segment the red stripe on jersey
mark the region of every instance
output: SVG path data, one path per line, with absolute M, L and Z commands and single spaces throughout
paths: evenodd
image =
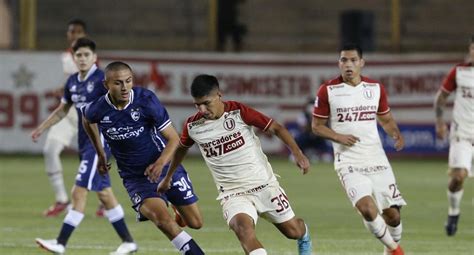
M 254 126 L 260 129 L 265 131 L 270 125 L 273 120 L 267 116 L 260 112 L 246 105 L 236 101 L 226 101 L 224 102 L 225 106 L 225 112 L 227 112 L 235 110 L 240 110 L 240 114 L 244 122 L 249 125 Z
M 449 93 L 450 93 L 456 89 L 457 87 L 456 79 L 457 69 L 459 67 L 466 67 L 473 66 L 473 63 L 462 63 L 458 64 L 450 70 L 451 71 L 447 74 L 442 83 L 441 89 L 446 92 Z

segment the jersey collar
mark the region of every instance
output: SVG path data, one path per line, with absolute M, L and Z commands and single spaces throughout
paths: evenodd
M 129 102 L 127 104 L 123 109 L 125 109 L 130 105 L 133 103 L 134 99 L 134 90 L 132 90 L 134 89 L 130 90 L 129 98 Z M 108 104 L 113 108 L 116 110 L 120 110 L 111 102 L 110 98 L 109 93 L 108 91 L 106 95 L 105 94 L 105 99 Z
M 91 68 L 89 70 L 87 74 L 83 80 L 81 80 L 80 75 L 78 72 L 77 79 L 80 82 L 82 82 L 88 79 L 98 68 L 96 64 L 93 64 Z

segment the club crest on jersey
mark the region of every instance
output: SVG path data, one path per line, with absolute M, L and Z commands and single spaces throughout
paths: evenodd
M 369 100 L 373 99 L 374 95 L 373 91 L 370 89 L 364 89 L 363 93 L 364 97 L 365 98 Z
M 132 119 L 135 121 L 138 121 L 140 117 L 140 113 L 138 108 L 136 109 L 132 109 L 130 114 Z
M 235 127 L 235 120 L 231 118 L 227 118 L 224 122 L 223 125 L 226 130 L 230 131 L 234 129 Z
M 86 88 L 88 93 L 92 93 L 92 92 L 94 89 L 94 84 L 91 80 L 90 83 L 89 81 Z

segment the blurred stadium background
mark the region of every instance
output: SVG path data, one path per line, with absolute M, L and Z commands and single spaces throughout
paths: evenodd
M 41 218 L 41 210 L 50 203 L 51 193 L 43 167 L 41 152 L 44 139 L 36 145 L 31 142 L 29 134 L 49 113 L 59 101 L 51 94 L 64 80 L 60 59 L 62 53 L 68 46 L 65 39 L 66 23 L 73 18 L 83 19 L 88 24 L 88 35 L 97 42 L 101 67 L 114 60 L 126 60 L 135 71 L 137 83 L 155 91 L 167 108 L 178 129 L 186 117 L 195 111 L 187 89 L 191 80 L 197 73 L 209 73 L 218 76 L 226 99 L 237 99 L 254 107 L 292 128 L 307 99 L 313 97 L 320 83 L 337 75 L 338 46 L 349 41 L 358 42 L 367 53 L 364 74 L 385 83 L 394 116 L 399 123 L 407 143 L 405 150 L 394 154 L 390 139 L 382 135 L 383 143 L 394 163 L 400 187 L 409 204 L 403 213 L 407 254 L 471 254 L 474 249 L 473 185 L 471 179 L 467 182 L 460 229 L 457 237 L 447 239 L 444 235 L 442 226 L 447 209 L 445 197 L 448 141 L 438 141 L 434 134 L 432 100 L 443 78 L 452 66 L 465 60 L 469 37 L 474 33 L 474 5 L 471 0 L 322 1 L 318 0 L 226 0 L 136 1 L 114 0 L 84 1 L 62 0 L 0 0 L 0 143 L 0 254 L 38 254 L 32 239 L 38 236 L 55 236 L 63 217 L 48 219 Z M 262 145 L 269 154 L 297 213 L 310 221 L 318 254 L 380 254 L 380 245 L 368 235 L 346 200 L 330 164 L 315 164 L 309 179 L 297 175 L 293 166 L 286 159 L 286 151 L 277 139 L 261 135 Z M 198 168 L 189 171 L 200 196 L 206 227 L 192 234 L 210 254 L 241 254 L 239 244 L 222 219 L 210 175 L 200 159 L 191 157 L 187 165 Z M 90 216 L 72 237 L 70 254 L 105 254 L 118 244 L 107 225 Z M 132 210 L 125 210 L 143 254 L 174 254 L 171 245 L 149 224 L 134 224 Z M 268 224 L 263 223 L 258 232 L 272 254 L 295 254 L 294 243 L 285 240 Z M 70 188 L 78 163 L 73 150 L 64 156 L 66 180 Z M 129 201 L 115 174 L 115 189 L 123 205 Z

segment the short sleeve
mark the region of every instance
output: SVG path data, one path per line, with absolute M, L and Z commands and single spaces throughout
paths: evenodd
M 153 120 L 154 124 L 158 131 L 161 131 L 171 124 L 171 121 L 168 114 L 166 109 L 165 108 L 160 102 L 158 98 L 152 93 L 149 94 L 147 108 L 149 109 L 151 116 Z
M 66 82 L 64 86 L 64 91 L 62 99 L 61 97 L 61 102 L 65 104 L 71 104 L 73 103 L 72 98 L 72 96 L 69 89 L 69 86 L 68 86 L 73 75 L 71 75 Z
M 182 133 L 180 139 L 180 144 L 184 146 L 185 147 L 190 147 L 194 144 L 194 140 L 191 139 L 188 132 L 188 128 L 189 118 L 184 124 Z
M 327 86 L 323 84 L 324 85 L 321 85 L 318 91 L 317 95 L 315 99 L 313 112 L 313 116 L 320 118 L 329 118 L 330 112 L 330 107 L 328 97 Z
M 387 113 L 391 110 L 390 109 L 388 105 L 388 97 L 384 87 L 382 84 L 379 84 L 380 90 L 380 94 L 379 105 L 377 110 L 377 114 L 380 115 L 382 115 Z
M 450 93 L 455 90 L 457 86 L 456 81 L 456 67 L 455 67 L 451 69 L 451 70 L 448 74 L 444 79 L 442 83 L 441 90 L 446 91 L 444 92 Z
M 254 126 L 264 131 L 266 131 L 270 126 L 273 121 L 273 119 L 254 109 L 243 104 L 239 104 L 239 108 L 241 112 L 241 116 L 244 122 L 249 125 Z

